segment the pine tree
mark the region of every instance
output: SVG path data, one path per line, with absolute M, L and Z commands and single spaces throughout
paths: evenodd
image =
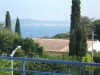
M 16 33 L 20 36 L 21 36 L 20 25 L 19 17 L 18 19 L 17 17 L 15 29 L 15 33 Z
M 80 57 L 85 55 L 85 52 L 83 51 L 87 50 L 86 46 L 87 47 L 86 41 L 87 43 L 86 36 L 82 35 L 85 33 L 84 29 L 80 24 L 80 16 L 81 18 L 80 13 L 80 0 L 72 0 L 72 8 L 71 21 L 70 33 L 70 37 L 69 50 L 69 55 L 75 56 L 73 55 L 75 55 Z
M 11 32 L 11 18 L 8 10 L 6 13 L 5 26 L 5 28 L 9 29 Z

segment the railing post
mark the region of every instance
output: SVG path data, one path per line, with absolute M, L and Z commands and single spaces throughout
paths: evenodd
M 85 66 L 83 66 L 83 75 L 85 75 Z
M 69 70 L 69 75 L 71 75 L 70 72 L 70 67 Z
M 25 60 L 23 60 L 22 63 L 22 75 L 25 75 Z
M 13 59 L 11 59 L 11 66 L 12 72 L 11 70 L 11 75 L 13 75 Z

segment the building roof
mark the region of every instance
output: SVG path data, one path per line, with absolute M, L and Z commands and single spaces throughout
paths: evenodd
M 34 41 L 38 43 L 42 46 L 44 47 L 45 51 L 58 52 L 68 52 L 69 50 L 69 40 L 67 39 L 53 39 L 39 38 L 33 38 Z M 88 47 L 89 49 L 92 45 L 92 41 L 87 41 Z M 96 42 L 95 40 L 94 43 Z
M 61 39 L 52 39 L 38 38 L 34 38 L 33 40 L 38 43 L 42 46 L 44 47 L 45 51 L 49 51 L 58 52 L 66 52 L 68 49 L 69 40 Z

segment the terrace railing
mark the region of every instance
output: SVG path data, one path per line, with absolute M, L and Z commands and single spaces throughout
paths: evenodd
M 90 70 L 88 69 L 95 68 L 99 68 L 99 69 L 100 70 L 100 64 L 100 63 L 94 63 L 78 62 L 69 61 L 59 60 L 55 60 L 41 59 L 29 58 L 13 57 L 0 56 L 0 65 L 4 65 L 4 64 L 7 66 L 0 66 L 0 71 L 5 71 L 3 72 L 8 71 L 11 73 L 13 71 L 15 74 L 16 72 L 21 74 L 18 75 L 87 75 L 86 72 L 87 71 L 88 71 L 88 75 L 91 75 L 91 72 L 89 72 Z M 7 61 L 9 61 L 9 63 L 13 60 L 14 62 L 14 66 L 12 69 L 10 64 L 8 64 L 7 63 Z M 2 60 L 7 60 L 4 62 L 6 62 L 6 63 L 3 63 L 2 64 Z M 33 66 L 32 68 L 31 66 L 32 64 Z M 30 67 L 29 69 L 28 66 L 30 66 Z M 98 70 L 99 73 L 98 74 L 99 75 L 100 72 L 100 71 L 99 72 Z M 39 68 L 36 68 L 37 67 Z

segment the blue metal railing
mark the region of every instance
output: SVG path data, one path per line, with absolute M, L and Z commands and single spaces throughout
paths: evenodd
M 16 60 L 20 61 L 18 60 L 22 61 L 22 69 L 18 69 L 4 68 L 0 68 L 0 70 L 6 70 L 11 71 L 11 70 L 15 71 L 22 72 L 22 75 L 25 75 L 25 73 L 35 73 L 47 75 L 72 75 L 70 74 L 65 74 L 59 73 L 45 72 L 37 71 L 27 70 L 25 69 L 26 61 L 33 62 L 37 62 L 50 63 L 63 64 L 73 65 L 86 66 L 97 66 L 98 67 L 99 66 L 100 68 L 100 63 L 93 63 L 79 62 L 68 61 L 60 60 L 54 60 L 42 59 L 28 58 L 14 57 L 10 57 L 0 56 L 0 59 L 5 59 L 12 60 Z

